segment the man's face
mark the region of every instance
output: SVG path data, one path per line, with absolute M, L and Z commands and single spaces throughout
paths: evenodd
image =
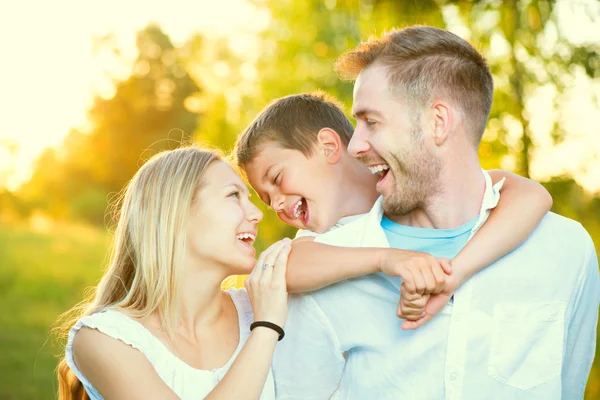
M 335 187 L 338 183 L 332 167 L 317 149 L 311 157 L 307 157 L 301 152 L 297 150 L 285 149 L 275 143 L 267 143 L 262 145 L 259 153 L 245 168 L 249 182 L 261 199 L 275 211 L 280 219 L 285 223 L 300 229 L 306 229 L 319 233 L 325 232 L 339 220 L 337 199 Z
M 378 65 L 372 65 L 363 70 L 356 81 L 354 89 L 353 114 L 358 122 L 348 148 L 349 153 L 360 160 L 375 173 L 380 173 L 381 177 L 377 184 L 377 190 L 383 197 L 384 212 L 389 215 L 404 215 L 418 208 L 422 208 L 437 188 L 437 181 L 441 168 L 441 163 L 432 151 L 434 144 L 429 135 L 423 132 L 421 118 L 417 113 L 391 91 L 386 69 Z

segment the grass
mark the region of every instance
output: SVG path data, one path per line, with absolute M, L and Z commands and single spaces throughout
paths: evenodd
M 0 311 L 0 327 L 0 395 L 0 399 L 55 399 L 56 387 L 54 372 L 57 360 L 56 355 L 63 351 L 50 337 L 50 330 L 59 315 L 83 299 L 84 288 L 94 285 L 100 277 L 109 239 L 102 231 L 79 226 L 60 226 L 47 233 L 35 233 L 24 226 L 0 228 Z
M 54 370 L 57 362 L 57 355 L 63 351 L 59 344 L 49 340 L 51 327 L 62 313 L 83 299 L 85 288 L 95 285 L 101 275 L 109 242 L 109 235 L 100 230 L 78 225 L 56 226 L 45 232 L 35 232 L 25 226 L 0 226 L 0 333 L 0 400 L 56 399 L 56 383 Z M 586 394 L 586 400 L 600 398 L 600 359 L 596 357 Z

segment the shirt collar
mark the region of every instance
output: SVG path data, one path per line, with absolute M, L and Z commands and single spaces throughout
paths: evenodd
M 364 231 L 363 237 L 361 241 L 361 245 L 367 247 L 382 247 L 385 243 L 385 247 L 390 247 L 381 225 L 381 221 L 383 217 L 383 197 L 380 196 L 366 217 L 366 221 L 367 227 Z M 478 231 L 487 219 L 491 210 L 497 206 L 500 198 L 500 190 L 504 184 L 505 178 L 502 179 L 494 185 L 488 172 L 482 169 L 485 181 L 485 190 L 480 210 L 479 215 L 475 224 L 471 231 L 471 238 Z

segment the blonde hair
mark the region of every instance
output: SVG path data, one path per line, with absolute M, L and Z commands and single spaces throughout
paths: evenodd
M 156 154 L 142 166 L 127 185 L 124 194 L 115 205 L 120 205 L 112 252 L 108 267 L 89 302 L 77 306 L 63 315 L 59 321 L 66 321 L 58 328 L 64 337 L 79 318 L 108 308 L 120 310 L 134 318 L 144 318 L 156 312 L 166 333 L 170 336 L 176 323 L 179 270 L 186 246 L 186 221 L 189 210 L 202 183 L 202 178 L 207 168 L 213 161 L 223 159 L 215 152 L 192 147 L 185 147 Z M 58 365 L 59 399 L 88 399 L 83 386 L 70 369 L 63 358 Z

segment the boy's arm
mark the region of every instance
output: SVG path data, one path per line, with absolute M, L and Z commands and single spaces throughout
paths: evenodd
M 552 197 L 541 184 L 509 172 L 498 170 L 488 171 L 494 183 L 506 178 L 501 190 L 501 197 L 499 203 L 491 212 L 487 221 L 462 250 L 452 261 L 453 272 L 443 292 L 431 297 L 425 309 L 425 316 L 417 321 L 405 321 L 402 326 L 405 329 L 415 329 L 429 320 L 446 305 L 455 290 L 477 272 L 512 251 L 525 241 L 538 225 L 550 209 L 552 205 Z M 411 300 L 406 298 L 401 298 L 401 303 L 410 304 Z
M 500 191 L 501 197 L 496 207 L 491 212 L 487 221 L 457 256 L 452 261 L 456 277 L 463 282 L 477 272 L 515 249 L 526 240 L 539 224 L 552 206 L 552 197 L 542 185 L 534 181 L 509 172 L 498 170 L 491 170 L 490 175 L 495 183 L 506 177 L 506 179 Z
M 299 237 L 292 242 L 292 250 L 289 256 L 286 280 L 289 293 L 297 293 L 316 290 L 341 280 L 377 272 L 380 255 L 379 249 L 369 248 L 354 248 L 336 247 L 314 242 L 315 237 Z
M 439 292 L 443 287 L 447 274 L 451 274 L 449 262 L 444 259 L 438 259 L 426 253 L 406 250 L 383 248 L 356 248 L 332 246 L 314 242 L 314 237 L 302 237 L 293 241 L 292 248 L 288 261 L 287 270 L 287 285 L 289 293 L 296 293 L 316 290 L 342 280 L 377 272 L 383 272 L 391 276 L 400 276 L 411 292 Z

